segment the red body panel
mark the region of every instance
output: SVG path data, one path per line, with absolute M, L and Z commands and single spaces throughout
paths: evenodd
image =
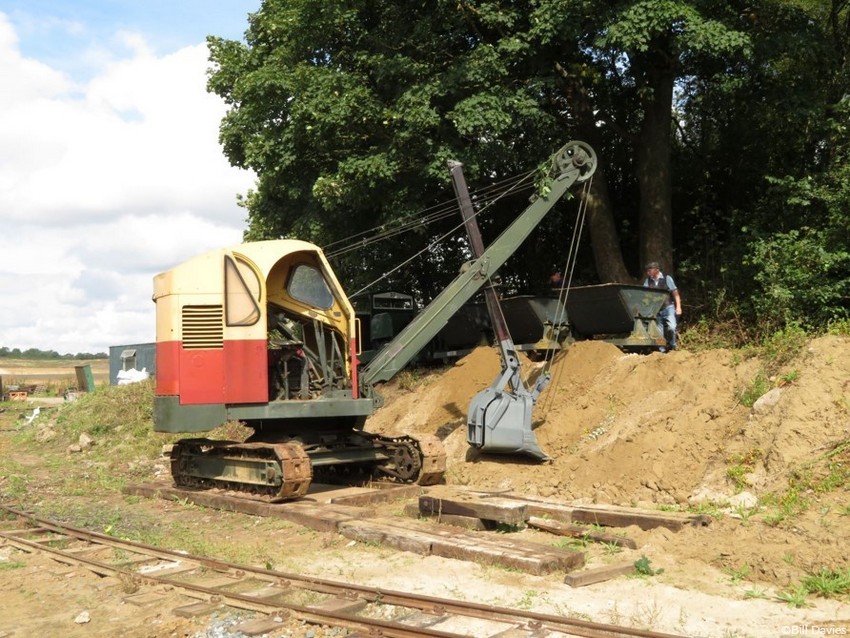
M 179 342 L 157 343 L 157 395 L 179 395 L 181 405 L 200 404 L 215 404 L 264 403 L 268 401 L 268 386 L 267 353 L 265 340 L 224 341 L 224 349 L 192 349 L 184 350 Z

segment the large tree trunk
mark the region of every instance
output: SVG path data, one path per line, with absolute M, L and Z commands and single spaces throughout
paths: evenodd
M 597 275 L 602 283 L 631 283 L 632 278 L 625 265 L 622 254 L 621 245 L 612 213 L 612 208 L 603 161 L 598 159 L 599 164 L 593 177 L 591 187 L 587 193 L 587 210 L 592 248 Z M 591 144 L 595 150 L 600 147 Z
M 673 87 L 675 78 L 673 70 L 667 58 L 660 54 L 650 55 L 642 62 L 646 63 L 643 75 L 647 97 L 644 101 L 644 115 L 636 152 L 636 168 L 640 193 L 639 230 L 641 268 L 646 261 L 659 261 L 665 272 L 672 271 L 673 262 L 672 247 L 672 206 L 671 169 L 670 165 Z
M 613 215 L 612 206 L 606 176 L 606 167 L 602 154 L 602 142 L 595 123 L 594 105 L 584 89 L 578 83 L 570 82 L 570 87 L 566 90 L 567 100 L 572 107 L 580 138 L 593 148 L 597 155 L 597 167 L 592 179 L 591 187 L 587 194 L 587 212 L 591 243 L 597 275 L 602 283 L 616 282 L 621 283 L 630 282 L 632 278 L 624 263 L 620 241 Z

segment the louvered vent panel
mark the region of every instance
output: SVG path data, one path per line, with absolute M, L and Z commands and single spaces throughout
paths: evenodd
M 223 306 L 184 306 L 182 310 L 182 319 L 183 349 L 223 349 Z

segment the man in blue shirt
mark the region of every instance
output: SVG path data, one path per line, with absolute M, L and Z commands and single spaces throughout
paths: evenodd
M 645 287 L 664 289 L 670 292 L 657 316 L 658 325 L 668 343 L 667 348 L 661 348 L 661 352 L 675 349 L 677 345 L 677 318 L 682 315 L 680 294 L 672 277 L 661 272 L 659 263 L 654 261 L 646 264 L 646 277 L 643 283 Z

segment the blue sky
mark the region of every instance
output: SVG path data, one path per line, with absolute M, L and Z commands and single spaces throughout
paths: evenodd
M 54 0 L 0 0 L 0 11 L 5 13 L 17 32 L 22 53 L 83 80 L 96 70 L 95 62 L 86 54 L 93 51 L 120 53 L 123 47 L 115 38 L 117 32 L 133 32 L 142 36 L 155 53 L 164 54 L 192 44 L 203 43 L 207 35 L 212 35 L 232 39 L 241 39 L 247 26 L 247 15 L 258 9 L 261 0 L 227 0 L 218 2 L 207 0 L 115 0 L 111 1 L 97 0 L 58 1 Z
M 240 242 L 246 215 L 235 199 L 253 186 L 254 175 L 230 166 L 218 145 L 218 125 L 227 108 L 217 97 L 206 92 L 207 34 L 240 40 L 247 26 L 247 14 L 258 9 L 261 0 L 228 0 L 223 2 L 140 0 L 90 1 L 0 0 L 0 224 L 0 289 L 5 309 L 0 315 L 0 347 L 53 349 L 61 353 L 106 352 L 110 346 L 155 341 L 155 316 L 151 297 L 153 276 L 202 251 Z

